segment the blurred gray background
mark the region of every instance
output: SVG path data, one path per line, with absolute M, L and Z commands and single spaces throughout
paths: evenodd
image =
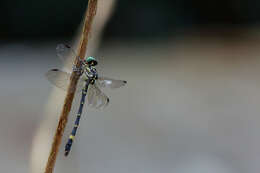
M 127 87 L 116 90 L 103 89 L 112 101 L 109 107 L 101 111 L 86 107 L 76 139 L 70 156 L 66 158 L 63 155 L 64 146 L 73 125 L 79 96 L 76 96 L 74 105 L 64 137 L 54 172 L 93 172 L 156 173 L 160 172 L 193 173 L 258 173 L 260 168 L 260 134 L 259 118 L 260 88 L 260 52 L 259 3 L 251 1 L 195 1 L 124 1 L 100 0 L 97 14 L 87 55 L 97 56 L 99 63 L 98 69 L 101 75 L 127 80 Z M 80 24 L 87 2 L 83 0 L 73 2 L 69 1 L 19 2 L 1 0 L 0 11 L 2 17 L 0 31 L 0 76 L 2 80 L 0 87 L 0 154 L 0 166 L 4 172 L 24 172 L 41 173 L 44 169 L 64 99 L 65 93 L 51 85 L 44 77 L 45 72 L 52 68 L 70 69 L 69 61 L 64 66 L 56 56 L 55 48 L 58 43 L 68 43 L 76 47 Z

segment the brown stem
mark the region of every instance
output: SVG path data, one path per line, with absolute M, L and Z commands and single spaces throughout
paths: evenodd
M 67 122 L 69 113 L 70 113 L 71 108 L 76 88 L 78 80 L 80 76 L 75 72 L 72 72 L 70 83 L 66 96 L 62 110 L 59 121 L 53 141 L 51 150 L 48 159 L 47 164 L 45 169 L 45 173 L 52 173 L 55 165 L 56 159 L 58 153 L 62 138 Z M 77 56 L 81 58 L 82 60 L 85 56 L 87 48 L 88 40 L 93 20 L 96 13 L 97 7 L 97 1 L 99 0 L 89 0 L 88 2 L 88 6 L 85 17 L 83 29 L 81 37 L 81 41 L 78 49 Z M 76 56 L 74 61 L 77 67 L 81 66 L 79 60 Z

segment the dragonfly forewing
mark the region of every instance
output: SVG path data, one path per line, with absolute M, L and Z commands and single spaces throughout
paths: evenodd
M 56 51 L 57 55 L 62 62 L 64 65 L 65 63 L 65 67 L 69 69 L 70 69 L 70 68 L 73 64 L 73 58 L 71 58 L 76 56 L 76 55 L 74 51 L 70 46 L 63 44 L 58 44 L 56 48 Z
M 97 81 L 97 85 L 102 88 L 107 87 L 113 89 L 119 88 L 125 85 L 126 85 L 127 81 L 122 80 L 118 80 L 110 78 L 104 77 L 99 77 Z

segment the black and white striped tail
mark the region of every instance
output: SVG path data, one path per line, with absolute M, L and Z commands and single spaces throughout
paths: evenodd
M 82 114 L 83 108 L 85 102 L 85 98 L 87 94 L 88 88 L 88 86 L 90 82 L 89 80 L 85 82 L 87 83 L 86 84 L 82 91 L 82 95 L 80 103 L 80 105 L 77 115 L 76 121 L 75 121 L 73 129 L 69 138 L 65 147 L 65 154 L 63 155 L 68 156 L 71 149 L 72 144 L 76 134 L 79 124 L 80 119 Z

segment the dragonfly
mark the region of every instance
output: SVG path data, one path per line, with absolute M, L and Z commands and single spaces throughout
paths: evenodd
M 99 76 L 97 71 L 95 67 L 98 65 L 98 61 L 93 57 L 86 57 L 82 60 L 78 57 L 80 62 L 80 66 L 78 69 L 74 64 L 72 70 L 78 73 L 80 76 L 76 89 L 77 93 L 81 91 L 81 98 L 79 107 L 77 113 L 76 119 L 74 123 L 74 126 L 71 133 L 65 146 L 65 151 L 64 156 L 68 156 L 71 150 L 72 145 L 76 135 L 79 125 L 80 119 L 82 115 L 84 105 L 86 100 L 86 104 L 97 109 L 102 109 L 108 106 L 109 102 L 110 102 L 109 97 L 99 88 L 107 88 L 114 89 L 119 88 L 126 85 L 127 81 L 123 80 L 118 80 L 106 77 Z M 50 69 L 45 75 L 50 83 L 63 90 L 67 91 L 69 86 L 71 73 L 66 72 L 58 69 Z M 75 52 L 70 46 L 61 44 L 56 47 L 57 54 L 60 58 L 65 59 L 67 54 L 72 54 L 76 56 Z M 72 92 L 71 90 L 67 92 Z

